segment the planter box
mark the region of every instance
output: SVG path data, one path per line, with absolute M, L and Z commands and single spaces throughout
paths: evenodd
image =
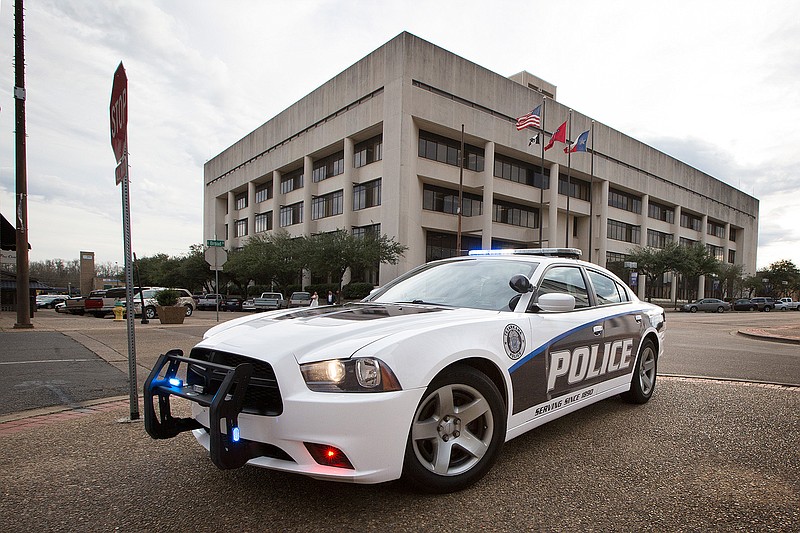
M 182 306 L 174 306 L 166 307 L 158 306 L 156 308 L 157 316 L 162 324 L 183 324 L 186 314 L 186 309 Z

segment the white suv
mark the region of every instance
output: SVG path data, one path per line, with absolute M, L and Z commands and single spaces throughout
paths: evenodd
M 144 299 L 144 314 L 146 318 L 153 319 L 157 317 L 156 308 L 158 305 L 156 298 L 156 294 L 162 290 L 167 289 L 164 287 L 154 287 L 143 290 L 141 294 L 138 291 L 134 297 L 134 308 L 136 316 L 142 314 L 142 296 Z M 183 305 L 186 309 L 186 316 L 192 316 L 195 307 L 195 303 L 191 293 L 186 289 L 178 289 L 172 288 L 179 293 L 179 299 L 177 305 Z

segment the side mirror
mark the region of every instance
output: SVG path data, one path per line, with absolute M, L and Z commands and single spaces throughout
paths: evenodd
M 536 303 L 541 310 L 549 312 L 569 312 L 574 310 L 575 306 L 575 298 L 571 295 L 563 293 L 548 293 L 546 294 L 540 295 Z
M 522 275 L 514 275 L 509 282 L 509 286 L 516 292 L 522 294 L 529 292 L 531 292 L 533 288 L 528 278 Z

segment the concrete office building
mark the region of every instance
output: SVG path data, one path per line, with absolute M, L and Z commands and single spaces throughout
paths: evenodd
M 243 246 L 249 236 L 282 228 L 292 235 L 307 235 L 344 228 L 357 234 L 373 231 L 385 234 L 410 247 L 398 265 L 383 265 L 371 281 L 379 284 L 429 260 L 455 255 L 459 218 L 456 214 L 460 178 L 463 174 L 462 249 L 511 247 L 581 247 L 583 258 L 618 270 L 632 246 L 662 246 L 669 241 L 704 244 L 720 260 L 743 265 L 745 272 L 755 273 L 759 201 L 745 193 L 599 122 L 572 110 L 571 137 L 592 128 L 588 152 L 565 153 L 561 142 L 542 154 L 541 146 L 529 142 L 536 129 L 516 130 L 515 120 L 545 101 L 544 142 L 569 116 L 569 108 L 557 101 L 556 87 L 526 72 L 506 78 L 410 34 L 404 32 L 342 72 L 209 161 L 204 172 L 204 239 L 224 238 L 227 250 Z M 683 288 L 667 277 L 661 286 L 651 288 L 659 297 L 670 297 Z M 465 144 L 463 173 L 457 164 L 463 123 Z M 711 294 L 711 284 L 700 278 L 697 294 Z

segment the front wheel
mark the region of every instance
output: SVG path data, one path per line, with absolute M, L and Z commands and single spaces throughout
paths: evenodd
M 484 374 L 470 367 L 457 366 L 438 376 L 428 387 L 414 415 L 406 446 L 403 470 L 403 479 L 422 491 L 434 493 L 450 493 L 467 488 L 482 478 L 495 462 L 505 440 L 507 412 L 501 394 L 493 382 Z
M 765 306 L 764 308 L 764 312 L 769 312 L 771 311 L 771 307 L 769 306 Z
M 621 394 L 622 399 L 629 403 L 643 404 L 649 401 L 654 391 L 657 373 L 657 353 L 655 345 L 651 340 L 647 339 L 643 343 L 635 365 L 630 390 Z
M 147 306 L 145 309 L 145 317 L 149 320 L 155 319 L 157 314 L 155 308 L 151 306 Z
M 695 306 L 693 306 L 689 308 L 691 313 L 696 313 L 698 310 L 699 309 Z
M 193 312 L 193 307 L 190 305 L 186 305 L 185 307 L 186 309 L 186 313 L 184 314 L 188 317 L 192 316 Z

